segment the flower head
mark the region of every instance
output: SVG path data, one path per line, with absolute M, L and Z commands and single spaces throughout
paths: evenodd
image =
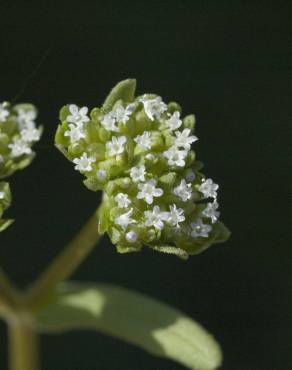
M 152 143 L 151 136 L 151 132 L 147 131 L 144 131 L 144 133 L 135 137 L 134 140 L 142 149 L 146 150 L 151 149 Z
M 72 162 L 76 164 L 74 168 L 77 170 L 82 171 L 90 171 L 93 169 L 92 164 L 93 163 L 95 162 L 95 158 L 91 157 L 88 157 L 87 153 L 83 153 L 81 157 L 79 158 L 75 158 Z
M 139 199 L 144 199 L 147 204 L 152 204 L 153 202 L 153 198 L 156 197 L 161 197 L 163 194 L 163 190 L 160 188 L 156 188 L 157 181 L 155 179 L 151 179 L 151 180 L 146 181 L 148 182 L 138 184 L 138 188 L 140 191 L 138 192 L 137 197 Z
M 170 118 L 165 121 L 167 128 L 172 131 L 178 129 L 182 124 L 182 120 L 180 118 L 180 113 L 179 111 L 175 111 L 170 117 Z
M 179 131 L 175 131 L 176 138 L 175 138 L 174 142 L 174 146 L 179 148 L 180 147 L 185 149 L 186 150 L 190 150 L 191 146 L 192 143 L 198 140 L 198 138 L 197 137 L 193 135 L 189 136 L 191 132 L 191 130 L 189 129 L 185 129 L 181 132 Z
M 118 136 L 120 137 L 113 136 L 111 141 L 107 143 L 108 154 L 110 157 L 118 155 L 123 153 L 124 151 L 124 147 L 127 140 L 125 136 Z
M 133 181 L 136 182 L 141 181 L 145 181 L 145 167 L 146 166 L 142 165 L 138 167 L 132 167 L 130 171 L 130 175 Z
M 203 180 L 202 184 L 200 185 L 198 189 L 206 198 L 210 197 L 212 198 L 216 198 L 217 196 L 217 189 L 219 188 L 218 184 L 215 184 L 212 179 L 206 179 L 208 180 Z
M 192 187 L 191 183 L 186 183 L 185 179 L 182 179 L 180 183 L 177 187 L 174 188 L 173 193 L 179 197 L 183 202 L 186 202 L 191 198 L 192 194 Z
M 121 227 L 124 231 L 130 224 L 136 223 L 136 221 L 129 216 L 131 216 L 133 212 L 133 208 L 132 207 L 129 211 L 115 218 L 115 223 Z
M 160 119 L 161 116 L 163 112 L 164 112 L 168 109 L 167 108 L 166 104 L 162 101 L 161 97 L 158 96 L 157 98 L 151 99 L 148 100 L 147 97 L 142 98 L 142 104 L 143 102 L 145 112 L 149 119 L 152 121 L 156 118 L 156 119 Z
M 168 164 L 171 166 L 185 167 L 185 159 L 187 155 L 187 151 L 185 150 L 180 150 L 175 146 L 173 146 L 168 149 L 168 150 L 164 152 L 164 156 L 168 159 Z
M 115 196 L 115 200 L 119 208 L 126 208 L 131 204 L 131 200 L 130 200 L 128 195 L 124 193 L 119 193 Z
M 67 120 L 70 123 L 77 124 L 75 125 L 80 126 L 89 121 L 89 117 L 87 116 L 88 110 L 88 108 L 87 107 L 83 107 L 79 109 L 75 104 L 70 104 L 69 107 L 70 115 L 68 115 Z
M 191 236 L 195 238 L 200 237 L 202 237 L 207 238 L 209 234 L 212 229 L 212 226 L 208 224 L 203 224 L 202 220 L 200 219 L 198 219 L 198 220 L 192 223 L 191 224 Z
M 134 98 L 134 80 L 127 80 L 118 84 L 112 91 L 101 108 L 93 108 L 87 117 L 87 110 L 65 106 L 60 113 L 61 122 L 56 133 L 56 144 L 66 156 L 85 177 L 84 184 L 92 191 L 102 190 L 104 194 L 100 212 L 99 231 L 107 233 L 120 252 L 139 250 L 144 244 L 156 250 L 183 251 L 184 255 L 198 253 L 213 243 L 221 241 L 228 237 L 228 231 L 220 221 L 216 198 L 218 187 L 211 179 L 204 180 L 205 176 L 200 172 L 201 164 L 197 160 L 191 145 L 199 139 L 194 135 L 195 119 L 193 115 L 181 117 L 179 105 L 173 102 L 166 104 L 161 97 L 154 94 L 145 94 L 140 97 Z M 206 204 L 208 198 L 216 199 Z
M 160 211 L 160 207 L 155 205 L 151 211 L 146 211 L 144 212 L 145 220 L 145 224 L 147 227 L 154 226 L 154 228 L 161 230 L 164 228 L 164 222 L 168 220 L 169 216 L 168 212 L 164 212 Z
M 176 205 L 174 204 L 170 206 L 170 210 L 168 214 L 168 220 L 167 218 L 168 223 L 172 226 L 180 227 L 180 225 L 179 224 L 184 221 L 185 221 L 184 210 L 180 208 L 177 209 Z

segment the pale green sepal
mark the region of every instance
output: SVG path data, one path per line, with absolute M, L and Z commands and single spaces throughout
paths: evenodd
M 182 259 L 187 260 L 189 257 L 188 253 L 182 249 L 179 249 L 181 248 L 165 245 L 167 246 L 151 246 L 149 245 L 153 250 L 164 253 L 168 254 L 172 254 L 177 256 Z
M 125 102 L 131 102 L 134 98 L 136 87 L 136 80 L 134 79 L 127 79 L 118 83 L 111 91 L 107 97 L 103 105 L 103 109 L 106 111 L 110 111 L 114 105 L 118 100 L 122 100 Z
M 222 355 L 220 347 L 213 337 L 199 324 L 178 310 L 144 295 L 116 286 L 105 284 L 88 285 L 69 283 L 61 285 L 54 299 L 35 313 L 39 331 L 45 333 L 60 333 L 75 329 L 92 329 L 116 337 L 141 348 L 153 355 L 174 360 L 190 369 L 197 370 L 215 370 L 222 364 Z
M 0 232 L 1 232 L 8 228 L 14 221 L 13 219 L 3 219 L 1 220 L 0 221 Z

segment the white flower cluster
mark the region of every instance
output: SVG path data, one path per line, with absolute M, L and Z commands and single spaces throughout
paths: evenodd
M 35 121 L 37 115 L 35 108 L 31 105 L 23 104 L 12 107 L 6 102 L 0 103 L 0 141 L 3 141 L 3 145 L 5 143 L 0 150 L 0 171 L 4 177 L 13 172 L 17 169 L 17 165 L 14 164 L 22 161 L 26 158 L 32 158 L 33 153 L 32 148 L 33 144 L 40 139 L 42 128 L 37 128 Z M 22 164 L 19 168 L 21 168 L 26 165 Z
M 194 155 L 191 146 L 199 139 L 193 134 L 194 118 L 181 118 L 179 106 L 174 102 L 172 106 L 164 103 L 161 97 L 153 95 L 144 95 L 127 104 L 117 102 L 110 111 L 94 108 L 89 115 L 87 106 L 80 108 L 72 104 L 64 108 L 65 114 L 56 136 L 57 144 L 75 164 L 75 169 L 86 176 L 85 184 L 92 190 L 104 190 L 108 199 L 107 217 L 109 218 L 106 229 L 113 240 L 130 245 L 163 243 L 163 239 L 170 243 L 181 238 L 191 245 L 191 239 L 200 240 L 208 238 L 219 216 L 217 197 L 218 186 L 210 179 L 205 179 L 195 166 Z

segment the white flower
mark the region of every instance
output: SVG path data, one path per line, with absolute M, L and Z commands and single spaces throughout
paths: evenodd
M 175 111 L 169 119 L 165 121 L 167 128 L 172 131 L 175 130 L 181 126 L 182 122 L 182 120 L 180 118 L 180 113 L 179 111 Z
M 187 155 L 187 151 L 183 150 L 179 150 L 177 147 L 173 146 L 163 153 L 164 155 L 168 160 L 168 164 L 171 165 L 175 165 L 179 167 L 183 167 L 185 164 L 185 160 L 184 160 Z
M 150 179 L 152 180 L 148 180 L 146 183 L 142 183 L 138 184 L 138 189 L 139 187 L 140 192 L 138 192 L 137 197 L 139 199 L 144 199 L 148 205 L 153 203 L 153 197 L 159 197 L 163 195 L 163 190 L 155 187 L 157 183 L 158 182 L 154 179 Z
M 0 104 L 0 122 L 4 122 L 9 115 L 9 111 L 6 108 L 6 103 L 4 102 Z
M 35 128 L 36 125 L 34 120 L 35 120 L 37 115 L 35 110 L 24 110 L 20 108 L 20 109 L 17 110 L 18 115 L 17 117 L 17 121 L 20 128 L 21 129 L 22 129 L 26 128 L 31 129 Z
M 191 236 L 195 238 L 198 237 L 208 237 L 209 232 L 213 229 L 212 228 L 211 226 L 207 224 L 203 224 L 202 220 L 200 219 L 195 222 L 191 223 Z
M 157 229 L 162 230 L 164 226 L 164 222 L 165 220 L 166 222 L 169 217 L 169 213 L 167 212 L 161 212 L 159 206 L 154 206 L 152 211 L 144 211 L 144 214 L 146 218 L 145 225 L 148 226 L 153 226 Z
M 22 139 L 14 139 L 13 143 L 9 144 L 8 146 L 11 150 L 11 155 L 12 157 L 16 157 L 20 156 L 24 154 L 31 154 L 32 152 L 31 148 L 30 148 L 28 143 Z
M 83 138 L 85 138 L 85 133 L 82 126 L 75 126 L 76 125 L 72 124 L 73 123 L 69 124 L 69 128 L 70 130 L 65 131 L 64 136 L 69 137 L 71 142 L 74 143 L 78 141 Z
M 212 179 L 206 179 L 208 180 L 203 180 L 202 184 L 200 185 L 198 189 L 204 196 L 208 198 L 209 197 L 216 198 L 217 196 L 217 190 L 219 187 L 219 185 L 215 183 L 214 183 Z
M 127 109 L 128 107 L 126 109 L 121 106 L 120 106 L 115 109 L 114 114 L 116 121 L 119 122 L 126 123 L 129 119 L 129 117 L 131 114 L 132 113 L 130 109 Z
M 148 100 L 144 98 L 141 99 L 142 103 L 143 103 L 145 112 L 149 119 L 150 118 L 153 122 L 154 118 L 158 119 L 162 116 L 160 115 L 167 110 L 167 105 L 162 101 L 161 97 L 156 97 L 156 98 Z
M 203 210 L 202 215 L 208 218 L 210 218 L 212 223 L 215 223 L 218 219 L 220 215 L 220 212 L 218 211 L 217 210 L 219 206 L 218 202 L 215 199 L 213 203 L 207 203 L 207 207 Z
M 142 149 L 146 150 L 151 148 L 152 142 L 151 137 L 151 133 L 148 131 L 144 131 L 144 133 L 135 137 L 134 140 Z
M 76 164 L 74 168 L 75 169 L 81 171 L 91 171 L 92 169 L 92 163 L 93 163 L 97 160 L 93 157 L 88 157 L 87 153 L 85 151 L 80 158 L 75 158 L 72 162 Z
M 184 178 L 178 186 L 174 188 L 173 193 L 176 195 L 184 202 L 188 201 L 191 197 L 192 193 L 191 183 L 189 183 L 187 184 Z
M 177 209 L 175 204 L 171 205 L 173 206 L 170 206 L 170 212 L 168 213 L 168 217 L 167 222 L 171 224 L 171 226 L 173 226 L 180 227 L 179 223 L 184 221 L 185 219 L 184 213 L 183 209 L 179 208 Z
M 130 175 L 133 181 L 136 182 L 141 181 L 145 181 L 145 167 L 146 166 L 142 165 L 138 167 L 132 167 L 130 171 Z
M 186 150 L 190 150 L 191 146 L 192 143 L 198 140 L 198 138 L 197 137 L 193 135 L 189 136 L 191 132 L 191 130 L 189 129 L 185 129 L 181 132 L 179 131 L 175 131 L 176 139 L 175 137 L 174 145 L 177 147 L 182 147 Z
M 125 230 L 128 226 L 130 224 L 136 223 L 136 221 L 129 216 L 131 216 L 133 212 L 133 208 L 132 207 L 129 211 L 115 218 L 115 223 L 121 227 L 121 228 Z
M 127 194 L 123 193 L 119 193 L 115 196 L 115 200 L 118 205 L 119 208 L 126 208 L 131 204 L 131 200 L 129 198 Z
M 106 145 L 108 150 L 108 154 L 110 157 L 113 156 L 121 154 L 124 152 L 124 146 L 127 140 L 128 139 L 124 136 L 121 136 L 117 137 L 113 136 L 111 142 L 108 142 Z
M 5 195 L 5 192 L 1 191 L 0 192 L 0 199 L 4 199 Z
M 138 237 L 137 233 L 133 231 L 128 231 L 130 232 L 126 233 L 125 237 L 128 242 L 130 243 L 134 243 L 136 242 Z
M 70 106 L 69 104 L 69 111 L 71 114 L 67 116 L 67 122 L 76 124 L 76 125 L 80 126 L 89 121 L 90 120 L 88 116 L 87 117 L 88 109 L 87 107 L 83 107 L 79 109 L 75 104 L 71 104 Z
M 21 136 L 21 137 L 24 141 L 29 142 L 38 141 L 40 138 L 41 133 L 39 129 L 33 128 L 25 128 L 20 132 Z
M 119 130 L 117 126 L 116 125 L 116 120 L 114 112 L 111 111 L 103 116 L 101 120 L 101 124 L 103 125 L 105 129 L 109 131 L 118 132 Z

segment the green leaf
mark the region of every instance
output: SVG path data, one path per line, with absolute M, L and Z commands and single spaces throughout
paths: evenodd
M 179 311 L 167 305 L 139 293 L 133 292 L 123 288 L 105 284 L 91 285 L 69 283 L 61 285 L 56 295 L 48 305 L 35 313 L 40 332 L 48 333 L 58 333 L 69 330 L 86 328 L 96 330 L 119 338 L 140 347 L 154 355 L 174 360 L 191 369 L 202 370 L 210 370 L 215 369 L 221 364 L 222 358 L 220 347 L 211 335 L 197 323 Z
M 123 100 L 125 102 L 131 102 L 134 98 L 136 86 L 136 80 L 134 79 L 127 79 L 118 83 L 111 91 L 107 97 L 103 105 L 103 109 L 106 111 L 110 111 L 115 103 L 115 102 L 119 100 Z

